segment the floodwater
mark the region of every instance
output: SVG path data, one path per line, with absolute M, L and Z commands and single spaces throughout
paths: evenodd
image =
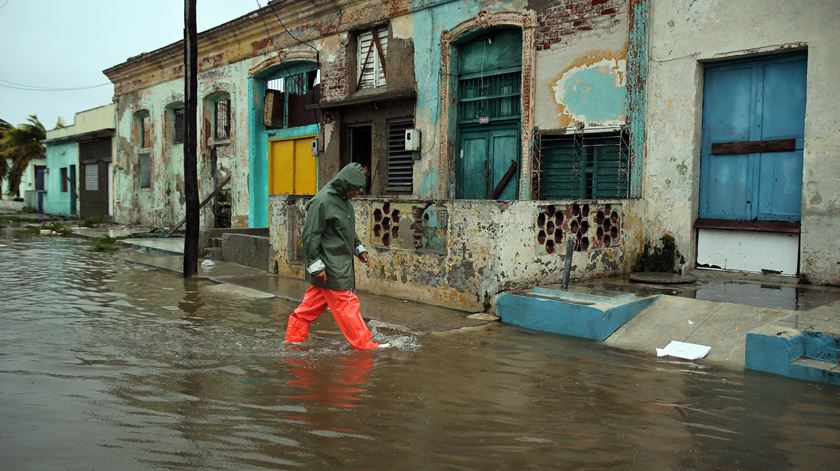
M 279 341 L 292 303 L 233 297 L 207 283 L 187 283 L 169 273 L 148 270 L 122 261 L 119 253 L 93 253 L 83 240 L 30 237 L 0 228 L 0 468 L 10 470 L 267 469 L 835 469 L 840 459 L 840 388 L 662 359 L 559 336 L 530 334 L 505 325 L 482 332 L 416 338 L 377 333 L 377 339 L 393 341 L 399 348 L 375 353 L 349 351 L 328 315 L 315 326 L 312 345 L 286 351 Z

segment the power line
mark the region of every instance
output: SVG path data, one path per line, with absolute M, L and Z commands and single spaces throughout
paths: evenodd
M 7 0 L 1 5 L 0 6 L 0 10 L 1 10 L 12 0 Z
M 315 47 L 310 44 L 305 42 L 301 40 L 289 31 L 288 29 L 282 21 L 276 11 L 273 4 L 270 3 L 266 5 L 269 6 L 274 14 L 274 15 L 285 31 L 294 39 L 301 44 L 308 46 L 314 50 L 319 54 L 320 51 Z
M 56 92 L 79 91 L 93 89 L 111 85 L 110 82 L 95 85 L 76 87 L 46 87 L 35 85 L 26 84 L 14 82 L 2 79 L 0 79 L 0 87 L 12 89 L 28 91 L 51 92 Z

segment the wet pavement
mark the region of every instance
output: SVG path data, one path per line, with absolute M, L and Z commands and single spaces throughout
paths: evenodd
M 613 277 L 574 282 L 570 286 L 570 290 L 589 292 L 608 293 L 612 292 L 633 293 L 639 296 L 647 296 L 659 294 L 711 301 L 735 303 L 758 307 L 792 310 L 808 310 L 825 306 L 840 300 L 840 289 L 833 287 L 814 286 L 798 284 L 796 279 L 788 277 L 758 277 L 746 274 L 704 270 L 695 270 L 696 281 L 683 284 L 654 284 L 633 282 L 623 277 Z
M 840 457 L 840 389 L 767 375 L 661 359 L 560 336 L 534 335 L 506 326 L 443 336 L 422 336 L 377 332 L 377 339 L 395 343 L 395 349 L 375 353 L 351 352 L 328 315 L 315 323 L 312 340 L 302 348 L 286 349 L 279 343 L 286 317 L 295 304 L 278 298 L 259 298 L 249 291 L 221 290 L 209 280 L 186 282 L 174 274 L 126 262 L 123 253 L 95 253 L 83 239 L 35 237 L 0 228 L 0 288 L 4 292 L 0 318 L 0 449 L 4 469 L 24 470 L 63 469 L 595 469 L 834 469 Z

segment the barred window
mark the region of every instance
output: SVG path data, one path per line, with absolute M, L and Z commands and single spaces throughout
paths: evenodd
M 174 125 L 173 134 L 173 144 L 180 144 L 184 143 L 185 135 L 185 123 L 184 108 L 180 107 L 173 110 L 173 121 Z
M 227 99 L 221 99 L 215 102 L 215 123 L 214 138 L 217 140 L 230 140 L 231 122 L 231 101 L 228 97 Z
M 413 120 L 409 118 L 391 120 L 388 124 L 388 167 L 387 186 L 389 190 L 396 191 L 404 191 L 411 192 L 413 189 L 413 152 L 405 150 L 405 130 L 413 127 Z
M 270 79 L 266 83 L 266 93 L 264 101 L 264 108 L 263 125 L 268 129 L 290 128 L 314 124 L 318 122 L 318 117 L 316 112 L 308 107 L 318 102 L 320 98 L 320 71 L 316 69 Z
M 495 119 L 506 119 L 519 117 L 520 107 L 521 73 L 518 71 L 493 75 L 464 74 L 459 78 L 458 111 L 459 123 L 470 123 L 474 122 L 485 124 Z
M 629 133 L 625 130 L 621 131 L 592 134 L 576 133 L 572 135 L 552 136 L 544 136 L 540 137 L 539 156 L 540 173 L 539 190 L 540 199 L 616 199 L 628 197 L 629 179 Z

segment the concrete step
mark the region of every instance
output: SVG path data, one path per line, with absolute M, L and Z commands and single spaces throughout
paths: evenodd
M 221 247 L 222 240 L 221 237 L 212 237 L 207 240 L 207 247 Z
M 824 332 L 804 331 L 787 327 L 770 324 L 748 332 L 746 342 L 745 364 L 746 368 L 794 378 L 840 386 L 840 354 L 840 337 L 834 334 Z
M 535 288 L 529 291 L 514 293 L 504 293 L 497 298 L 496 311 L 503 322 L 534 330 L 586 338 L 603 341 L 623 325 L 656 300 L 658 296 L 640 298 L 628 293 L 600 294 L 554 290 L 543 288 Z
M 222 236 L 221 249 L 221 260 L 268 271 L 271 258 L 271 245 L 268 237 L 247 234 L 227 233 Z

